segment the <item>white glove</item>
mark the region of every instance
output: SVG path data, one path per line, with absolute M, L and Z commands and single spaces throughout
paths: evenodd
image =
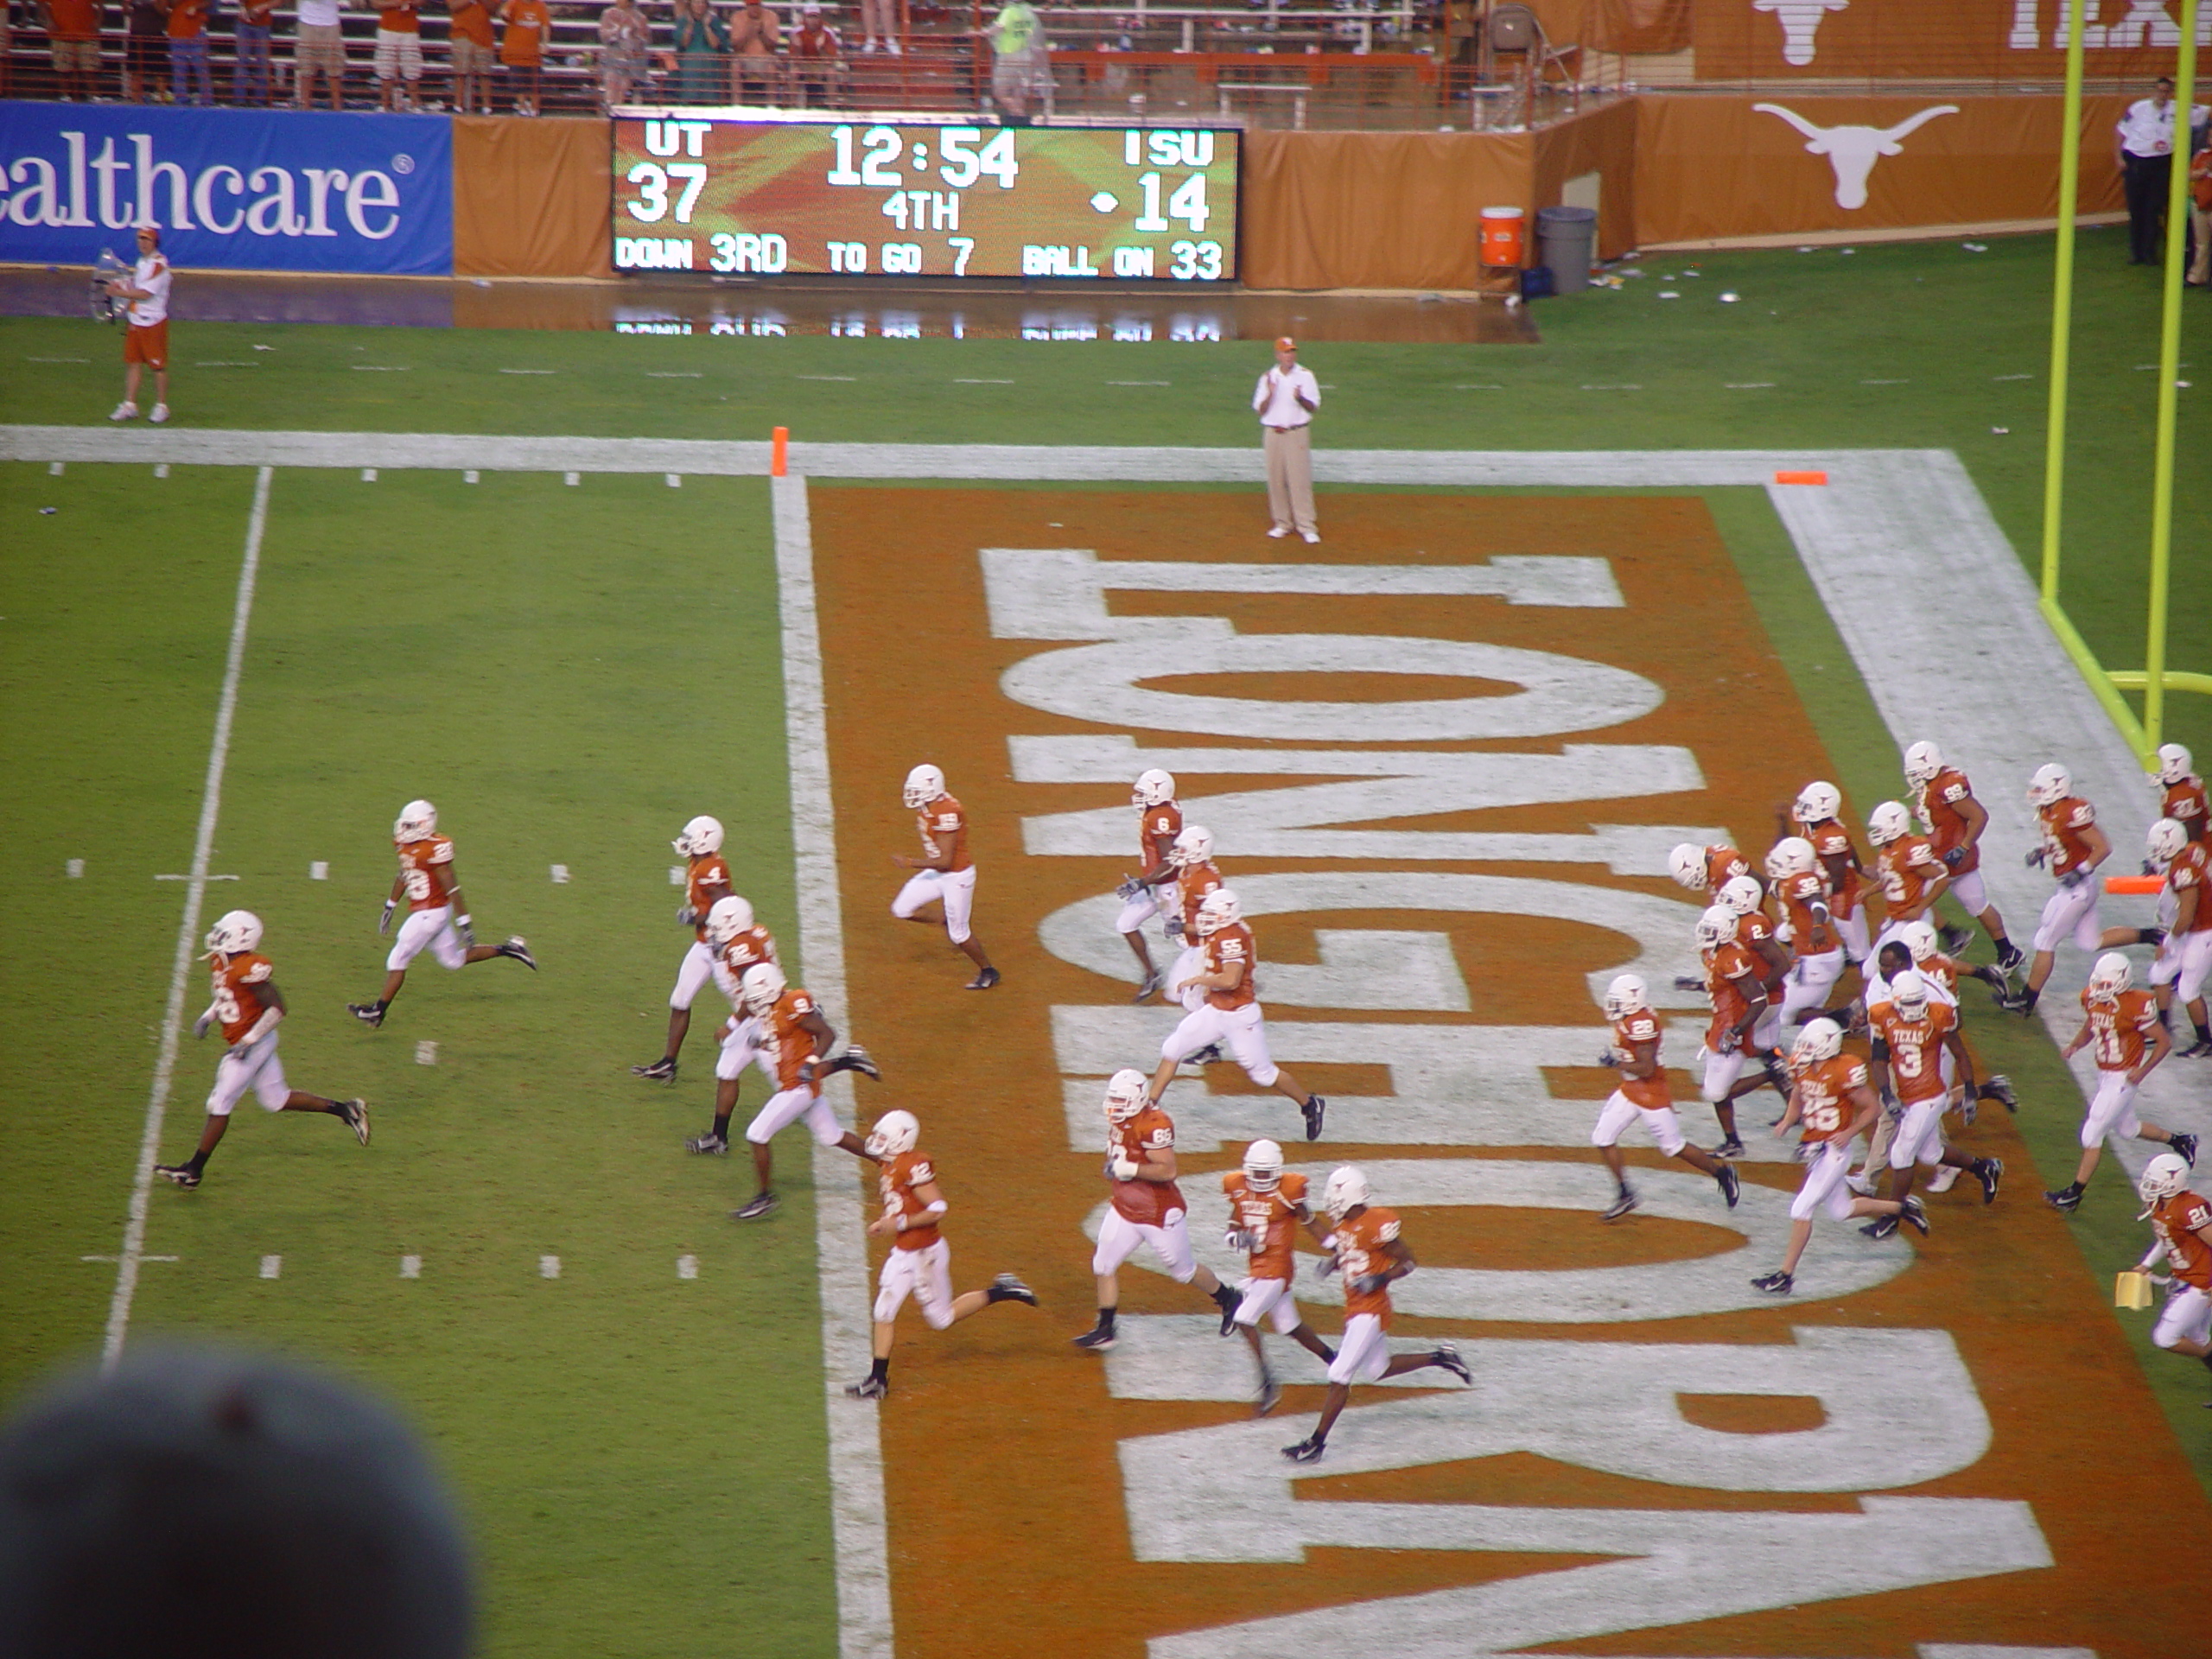
M 2031 868 L 2037 868 L 2044 864 L 2047 857 L 2047 849 L 2039 845 L 2024 855 L 2024 863 Z
M 389 932 L 393 914 L 396 909 L 397 900 L 388 899 L 385 901 L 378 928 L 378 934 L 382 935 Z
M 474 948 L 476 943 L 473 932 L 472 918 L 466 913 L 455 918 L 453 924 L 455 933 L 465 948 Z
M 677 920 L 679 926 L 691 926 L 696 925 L 699 919 L 697 912 L 688 904 L 679 907 L 677 912 Z
M 1115 1179 L 1126 1182 L 1135 1179 L 1140 1166 L 1136 1161 L 1123 1155 L 1117 1155 L 1112 1160 L 1111 1168 Z
M 1236 1253 L 1249 1255 L 1254 1248 L 1255 1241 L 1251 1234 L 1237 1227 L 1230 1226 L 1224 1231 L 1223 1242 L 1225 1249 Z
M 196 1039 L 203 1039 L 214 1023 L 215 1016 L 213 1009 L 210 1007 L 196 1019 L 192 1028 L 193 1036 Z

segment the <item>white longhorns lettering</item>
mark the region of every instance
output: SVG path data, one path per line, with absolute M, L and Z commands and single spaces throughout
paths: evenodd
M 1776 15 L 1784 35 L 1783 56 L 1785 62 L 1800 67 L 1813 63 L 1815 54 L 1815 34 L 1827 12 L 1847 9 L 1850 0 L 1753 0 L 1753 9 Z
M 1780 118 L 1807 137 L 1806 151 L 1829 159 L 1835 178 L 1835 200 L 1840 207 L 1853 211 L 1866 206 L 1868 178 L 1878 157 L 1901 154 L 1903 138 L 1937 117 L 1959 112 L 1957 106 L 1947 105 L 1927 107 L 1891 127 L 1881 129 L 1861 125 L 1816 126 L 1795 111 L 1776 104 L 1757 103 L 1752 109 Z

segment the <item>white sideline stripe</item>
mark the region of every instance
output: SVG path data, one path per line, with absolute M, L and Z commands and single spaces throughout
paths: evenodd
M 880 1443 L 876 1409 L 843 1396 L 842 1382 L 860 1374 L 869 1351 L 868 1258 L 855 1198 L 865 1203 L 867 1190 L 855 1164 L 847 1184 L 845 1154 L 817 1147 L 814 1157 L 817 1258 L 822 1296 L 824 1380 L 841 1659 L 890 1659 L 893 1652 Z M 846 980 L 821 650 L 806 480 L 797 474 L 772 480 L 772 497 L 780 601 L 797 899 L 805 983 L 833 1011 L 846 1006 Z M 839 1074 L 830 1084 L 830 1098 L 850 1122 L 850 1074 Z
M 176 1058 L 187 985 L 201 912 L 264 535 L 274 467 L 264 464 L 259 468 L 247 528 L 224 677 L 219 698 L 191 868 L 174 957 L 166 1007 L 103 1346 L 102 1369 L 111 1371 L 122 1356 L 142 1261 L 152 1180 Z

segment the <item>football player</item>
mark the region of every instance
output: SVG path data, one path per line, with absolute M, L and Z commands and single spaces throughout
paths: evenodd
M 1761 961 L 1737 942 L 1738 916 L 1726 906 L 1716 903 L 1700 915 L 1696 936 L 1713 1013 L 1702 1053 L 1701 1093 L 1714 1110 L 1724 1137 L 1715 1154 L 1722 1158 L 1739 1157 L 1745 1149 L 1736 1128 L 1734 1099 L 1763 1086 L 1772 1086 L 1787 1097 L 1788 1080 L 1773 1053 L 1757 1050 L 1752 1034 L 1770 1010 Z M 1756 1052 L 1762 1062 L 1762 1075 L 1749 1078 L 1742 1077 L 1746 1058 Z
M 730 894 L 730 873 L 721 852 L 724 836 L 723 825 L 710 816 L 699 816 L 688 822 L 671 845 L 687 861 L 685 899 L 677 912 L 677 925 L 692 929 L 696 937 L 682 960 L 670 1003 L 671 1009 L 664 1057 L 650 1064 L 632 1067 L 633 1076 L 673 1083 L 682 1046 L 689 1031 L 692 1003 L 715 971 L 715 952 L 708 935 L 707 919 L 715 906 Z
M 775 1133 L 804 1118 L 820 1147 L 842 1149 L 862 1158 L 871 1157 L 860 1137 L 840 1125 L 831 1107 L 821 1098 L 822 1081 L 838 1071 L 854 1071 L 875 1079 L 881 1075 L 864 1050 L 854 1046 L 833 1059 L 829 1054 L 836 1035 L 808 992 L 788 985 L 779 966 L 766 962 L 747 970 L 740 987 L 746 1014 L 760 1021 L 776 1066 L 778 1089 L 746 1129 L 760 1187 L 755 1196 L 732 1215 L 735 1220 L 765 1217 L 780 1204 L 772 1189 L 771 1142 Z
M 1885 1104 L 1885 1116 L 1894 1125 L 1886 1154 L 1893 1179 L 1891 1197 L 1902 1199 L 1910 1195 L 1917 1166 L 1967 1171 L 1982 1185 L 1985 1205 L 1994 1202 L 2004 1168 L 2000 1160 L 1970 1157 L 1944 1145 L 1942 1125 L 1942 1116 L 1952 1105 L 1963 1105 L 1975 1090 L 1973 1063 L 1959 1031 L 1955 1004 L 1938 999 L 1918 974 L 1907 969 L 1889 982 L 1887 1000 L 1869 1008 L 1874 1076 Z M 1878 1240 L 1897 1231 L 1897 1217 L 1884 1216 L 1862 1230 Z M 1953 1060 L 1958 1082 L 1947 1085 L 1945 1058 Z M 1870 1150 L 1867 1173 L 1877 1173 L 1878 1153 Z
M 2099 880 L 2094 873 L 2111 853 L 2109 840 L 2097 823 L 2094 805 L 2073 793 L 2070 775 L 2060 766 L 2047 763 L 2034 773 L 2026 793 L 2037 810 L 2042 830 L 2041 843 L 2024 856 L 2030 868 L 2046 864 L 2059 885 L 2044 906 L 2033 941 L 2034 954 L 2024 989 L 2010 1006 L 2024 1015 L 2031 1014 L 2052 970 L 2058 943 L 2070 938 L 2078 950 L 2098 950 L 2103 938 L 2098 915 Z
M 1835 1220 L 1896 1216 L 1925 1236 L 1929 1228 L 1924 1207 L 1916 1197 L 1889 1201 L 1857 1196 L 1846 1185 L 1851 1141 L 1869 1130 L 1881 1111 L 1865 1062 L 1841 1051 L 1842 1032 L 1834 1022 L 1821 1018 L 1806 1025 L 1793 1045 L 1790 1065 L 1796 1078 L 1787 1113 L 1772 1132 L 1779 1137 L 1801 1126 L 1799 1156 L 1807 1166 L 1801 1189 L 1791 1203 L 1792 1231 L 1781 1268 L 1751 1281 L 1755 1288 L 1771 1294 L 1789 1294 L 1794 1287 L 1794 1274 L 1811 1234 L 1815 1217 L 1823 1209 Z
M 2169 1131 L 2137 1117 L 2132 1104 L 2142 1079 L 2171 1052 L 2171 1036 L 2158 1017 L 2154 1000 L 2148 992 L 2132 988 L 2129 960 L 2115 952 L 2099 957 L 2080 997 L 2086 1014 L 2080 1031 L 2061 1051 L 2063 1058 L 2092 1044 L 2100 1082 L 2086 1113 L 2080 1137 L 2082 1151 L 2075 1180 L 2067 1187 L 2045 1193 L 2046 1200 L 2063 1212 L 2075 1211 L 2101 1160 L 2104 1141 L 2113 1135 L 2164 1143 L 2192 1166 L 2198 1141 L 2195 1135 Z
M 1963 772 L 1948 766 L 1936 743 L 1923 741 L 1912 743 L 1904 752 L 1903 770 L 1912 794 L 1913 816 L 1928 829 L 1936 855 L 1950 874 L 1951 893 L 1985 930 L 1996 950 L 1999 967 L 2008 973 L 2018 969 L 2026 957 L 2007 937 L 2003 918 L 1990 901 L 1980 870 L 1980 842 L 1988 823 L 1988 813 L 1973 795 L 1971 785 Z
M 1217 1056 L 1224 1045 L 1255 1084 L 1273 1089 L 1300 1106 L 1307 1141 L 1319 1138 L 1327 1103 L 1271 1060 L 1266 1042 L 1263 1010 L 1256 997 L 1257 947 L 1234 892 L 1224 887 L 1209 893 L 1199 907 L 1196 923 L 1203 957 L 1198 973 L 1168 988 L 1172 996 L 1192 988 L 1203 988 L 1204 1002 L 1183 1019 L 1161 1046 L 1161 1058 L 1150 1084 L 1150 1096 L 1156 1103 L 1182 1063 L 1208 1052 Z
M 1830 906 L 1847 954 L 1852 963 L 1864 963 L 1870 952 L 1868 922 L 1864 899 L 1866 870 L 1847 830 L 1838 818 L 1843 805 L 1841 794 L 1831 782 L 1817 781 L 1806 785 L 1789 810 L 1779 832 L 1783 838 L 1798 833 L 1812 845 L 1827 884 Z
M 707 917 L 706 943 L 713 956 L 713 976 L 731 1006 L 731 1015 L 717 1033 L 715 1116 L 711 1131 L 685 1141 L 689 1152 L 721 1155 L 728 1151 L 728 1127 L 739 1097 L 741 1078 L 747 1065 L 758 1065 L 767 1076 L 772 1090 L 779 1085 L 775 1056 L 760 1020 L 750 1014 L 745 1007 L 741 988 L 744 975 L 755 966 L 779 963 L 773 938 L 756 920 L 747 900 L 731 894 L 717 901 Z
M 1171 938 L 1179 941 L 1181 948 L 1166 981 L 1170 988 L 1203 971 L 1203 946 L 1197 924 L 1199 909 L 1209 894 L 1226 884 L 1213 860 L 1215 843 L 1211 830 L 1194 824 L 1182 830 L 1176 838 L 1170 855 L 1176 869 L 1175 887 L 1180 909 L 1168 917 L 1166 925 Z M 1179 1001 L 1188 1012 L 1205 1005 L 1205 989 L 1193 986 L 1185 990 Z
M 154 1174 L 182 1188 L 200 1185 L 207 1161 L 225 1135 L 232 1109 L 250 1087 L 265 1111 L 321 1112 L 339 1117 L 365 1147 L 371 1134 L 368 1109 L 362 1099 L 339 1101 L 290 1090 L 279 1057 L 276 1027 L 287 1011 L 269 958 L 257 953 L 264 930 L 256 914 L 236 909 L 219 917 L 202 941 L 212 969 L 213 1000 L 192 1027 L 196 1039 L 219 1024 L 226 1044 L 206 1108 L 207 1120 L 195 1154 L 181 1165 L 156 1165 Z
M 1175 846 L 1183 828 L 1183 812 L 1175 799 L 1175 780 L 1168 772 L 1155 768 L 1142 772 L 1133 786 L 1132 803 L 1139 815 L 1140 874 L 1123 881 L 1116 892 L 1124 902 L 1116 925 L 1142 966 L 1143 979 L 1133 1001 L 1143 1003 L 1160 989 L 1161 981 L 1143 931 L 1143 924 L 1164 911 L 1173 912 L 1177 906 Z
M 2193 772 L 2193 759 L 2190 750 L 2179 744 L 2165 744 L 2158 750 L 2158 765 L 2154 784 L 2161 797 L 2161 816 L 2179 822 L 2190 841 L 2204 842 L 2208 835 L 2208 798 L 2205 782 Z
M 512 937 L 498 946 L 477 945 L 455 874 L 452 841 L 436 831 L 436 810 L 429 801 L 417 799 L 404 806 L 391 831 L 400 868 L 378 921 L 378 934 L 390 932 L 393 913 L 404 898 L 410 908 L 386 960 L 387 976 L 380 995 L 374 1002 L 348 1005 L 349 1012 L 371 1028 L 380 1027 L 405 980 L 407 965 L 427 947 L 448 970 L 497 957 L 515 959 L 536 972 L 537 965 L 521 936 Z
M 1341 1277 L 1348 1316 L 1337 1357 L 1329 1368 L 1329 1388 L 1314 1431 L 1304 1440 L 1283 1448 L 1283 1457 L 1299 1464 L 1317 1462 L 1324 1453 L 1327 1437 L 1348 1401 L 1351 1385 L 1430 1368 L 1443 1369 L 1465 1384 L 1472 1376 L 1454 1344 L 1443 1342 L 1426 1353 L 1389 1355 L 1386 1336 L 1393 1311 L 1388 1285 L 1414 1271 L 1417 1262 L 1402 1240 L 1400 1217 L 1391 1211 L 1370 1206 L 1369 1185 L 1358 1168 L 1345 1166 L 1332 1172 L 1325 1188 L 1323 1206 L 1330 1224 L 1311 1226 L 1325 1254 L 1316 1268 L 1320 1277 Z
M 1715 901 L 1737 915 L 1736 939 L 1762 963 L 1761 982 L 1769 996 L 1770 1008 L 1753 1034 L 1754 1043 L 1762 1047 L 1772 1047 L 1779 1041 L 1779 1007 L 1787 976 L 1792 965 L 1791 955 L 1779 937 L 1766 906 L 1767 893 L 1756 879 L 1746 874 L 1730 878 L 1715 894 Z
M 872 1367 L 867 1378 L 844 1390 L 853 1398 L 883 1399 L 889 1394 L 887 1374 L 898 1313 L 911 1294 L 931 1330 L 943 1330 L 997 1303 L 1010 1301 L 1037 1306 L 1037 1295 L 1014 1274 L 1001 1272 L 987 1288 L 954 1296 L 950 1273 L 950 1249 L 939 1229 L 949 1207 L 938 1183 L 938 1172 L 929 1155 L 918 1150 L 919 1122 L 912 1112 L 893 1109 L 879 1118 L 863 1146 L 866 1155 L 878 1163 L 881 1214 L 867 1226 L 868 1234 L 893 1241 L 881 1271 L 873 1310 Z
M 2152 1249 L 2137 1265 L 2137 1271 L 2149 1273 L 2163 1262 L 2172 1268 L 2171 1276 L 2157 1279 L 2168 1288 L 2166 1303 L 2152 1328 L 2152 1339 L 2158 1347 L 2196 1357 L 2212 1370 L 2212 1204 L 2190 1188 L 2190 1164 L 2171 1151 L 2151 1158 L 2138 1182 L 2138 1192 L 2147 1207 L 2139 1219 L 2150 1219 L 2155 1236 Z
M 1617 1196 L 1602 1217 L 1610 1222 L 1628 1214 L 1639 1202 L 1625 1175 L 1625 1165 L 1617 1142 L 1625 1128 L 1640 1120 L 1664 1155 L 1677 1158 L 1715 1179 L 1729 1208 L 1736 1208 L 1741 1187 L 1732 1166 L 1687 1142 L 1674 1109 L 1658 1056 L 1662 1033 L 1642 977 L 1621 974 L 1609 983 L 1603 1007 L 1612 1030 L 1612 1044 L 1600 1053 L 1600 1064 L 1621 1071 L 1622 1081 L 1603 1106 L 1591 1137 L 1617 1184 Z
M 959 801 L 946 792 L 942 770 L 926 763 L 912 768 L 902 789 L 906 808 L 914 811 L 924 854 L 918 858 L 894 855 L 894 865 L 914 871 L 893 902 L 892 913 L 896 918 L 931 925 L 931 919 L 918 913 L 933 901 L 940 904 L 943 925 L 949 939 L 974 963 L 979 971 L 963 988 L 982 992 L 998 985 L 1001 976 L 969 928 L 976 872 L 968 850 L 968 818 Z
M 1230 1334 L 1239 1301 L 1238 1294 L 1194 1259 L 1188 1236 L 1186 1205 L 1178 1185 L 1173 1121 L 1150 1099 L 1142 1073 L 1125 1067 L 1108 1080 L 1103 1107 L 1108 1128 L 1104 1174 L 1109 1184 L 1110 1206 L 1102 1224 L 1091 1264 L 1099 1297 L 1094 1327 L 1071 1339 L 1075 1345 L 1096 1353 L 1112 1348 L 1117 1341 L 1118 1268 L 1141 1244 L 1149 1249 L 1177 1283 L 1195 1284 L 1219 1309 L 1222 1335 Z
M 1671 849 L 1669 860 L 1669 874 L 1681 886 L 1693 892 L 1713 892 L 1734 876 L 1752 874 L 1749 862 L 1735 847 L 1725 842 L 1701 846 L 1695 843 L 1679 843 Z
M 2170 1007 L 2177 989 L 2195 1029 L 2196 1041 L 2181 1052 L 2185 1058 L 2212 1055 L 2212 1028 L 2208 1028 L 2204 985 L 2212 969 L 2212 905 L 2206 901 L 2206 887 L 2212 880 L 2212 843 L 2189 839 L 2185 824 L 2177 819 L 2163 818 L 2152 825 L 2147 842 L 2148 866 L 2163 867 L 2165 880 L 2160 904 L 2168 923 L 2148 977 L 2160 1007 L 2160 1018 L 2171 1030 Z
M 1840 937 L 1828 905 L 1827 887 L 1811 842 L 1794 835 L 1778 841 L 1766 856 L 1765 864 L 1773 893 L 1783 906 L 1794 963 L 1784 981 L 1777 1026 L 1785 1028 L 1797 1024 L 1808 1009 L 1820 1009 L 1841 974 L 1846 962 Z
M 1901 802 L 1885 801 L 1870 813 L 1867 828 L 1870 844 L 1875 849 L 1876 874 L 1884 898 L 1884 922 L 1873 942 L 1877 951 L 1905 925 L 1923 918 L 1933 919 L 1934 905 L 1950 885 L 1950 871 L 1940 856 L 1931 838 L 1912 833 L 1910 817 Z M 1961 931 L 1955 936 L 1961 944 L 1969 937 Z
M 1313 1217 L 1306 1202 L 1307 1179 L 1302 1173 L 1283 1172 L 1283 1153 L 1276 1141 L 1262 1139 L 1249 1143 L 1238 1170 L 1225 1172 L 1221 1179 L 1230 1216 L 1224 1243 L 1248 1256 L 1248 1275 L 1235 1287 L 1240 1297 L 1233 1321 L 1250 1347 L 1260 1378 L 1254 1415 L 1265 1417 L 1279 1402 L 1281 1391 L 1268 1364 L 1257 1322 L 1268 1316 L 1278 1333 L 1289 1337 L 1327 1364 L 1334 1362 L 1337 1353 L 1306 1323 L 1294 1301 L 1293 1287 L 1296 1268 L 1293 1242 L 1297 1226 L 1312 1226 Z

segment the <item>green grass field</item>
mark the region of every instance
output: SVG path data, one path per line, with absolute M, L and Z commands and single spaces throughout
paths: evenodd
M 365 1154 L 334 1122 L 244 1109 L 198 1194 L 156 1191 L 146 1266 L 131 1329 L 233 1333 L 360 1371 L 406 1404 L 462 1491 L 484 1560 L 490 1653 L 510 1656 L 820 1654 L 834 1649 L 816 1288 L 802 1140 L 786 1136 L 784 1223 L 740 1239 L 723 1219 L 745 1172 L 679 1152 L 707 1112 L 705 1016 L 673 1093 L 636 1084 L 626 1068 L 658 1052 L 666 988 L 683 947 L 664 843 L 695 810 L 723 817 L 741 887 L 788 942 L 792 921 L 777 615 L 766 486 L 759 480 L 487 474 L 474 486 L 450 473 L 278 472 L 218 836 L 207 912 L 254 907 L 293 1010 L 283 1051 L 296 1087 L 370 1098 L 380 1134 Z M 19 931 L 0 1032 L 10 1058 L 0 1127 L 0 1395 L 97 1347 L 107 1306 L 120 1236 L 175 943 L 187 868 L 254 480 L 249 469 L 1 466 L 0 801 L 16 853 L 0 884 Z M 1662 257 L 1625 291 L 1542 305 L 1533 348 L 1317 343 L 1327 446 L 1409 448 L 1948 447 L 1959 452 L 2022 556 L 2033 558 L 2040 514 L 2049 239 L 2020 238 L 1971 255 L 1955 245 L 1704 256 L 1700 276 Z M 635 336 L 180 325 L 176 406 L 188 426 L 588 435 L 882 441 L 1245 444 L 1262 346 Z M 2069 608 L 2108 664 L 2139 661 L 2155 300 L 2108 232 L 2085 238 L 2070 499 Z M 1768 505 L 1754 491 L 1706 495 L 1854 798 L 1894 792 L 1896 755 Z M 378 982 L 391 815 L 416 793 L 440 803 L 482 936 L 527 935 L 544 972 L 493 962 L 451 976 L 424 960 L 381 1033 L 343 1015 Z M 90 424 L 115 400 L 114 336 L 89 321 L 0 321 L 0 421 Z M 2193 387 L 2184 400 L 2172 664 L 2212 666 L 2204 518 L 2212 503 Z M 2073 1084 L 2039 1033 L 1969 1010 L 1969 1033 L 2032 1101 L 2071 1101 Z M 2104 1182 L 2076 1223 L 2088 1272 L 2140 1253 L 2133 1205 Z M 2155 1354 L 2145 1363 L 2201 1472 L 2212 1469 L 2195 1369 Z M 215 1052 L 186 1042 L 162 1154 L 188 1152 Z M 2028 1113 L 2024 1126 L 2048 1184 L 2072 1162 L 2070 1112 Z M 2177 697 L 2168 729 L 2212 758 L 2212 700 Z

